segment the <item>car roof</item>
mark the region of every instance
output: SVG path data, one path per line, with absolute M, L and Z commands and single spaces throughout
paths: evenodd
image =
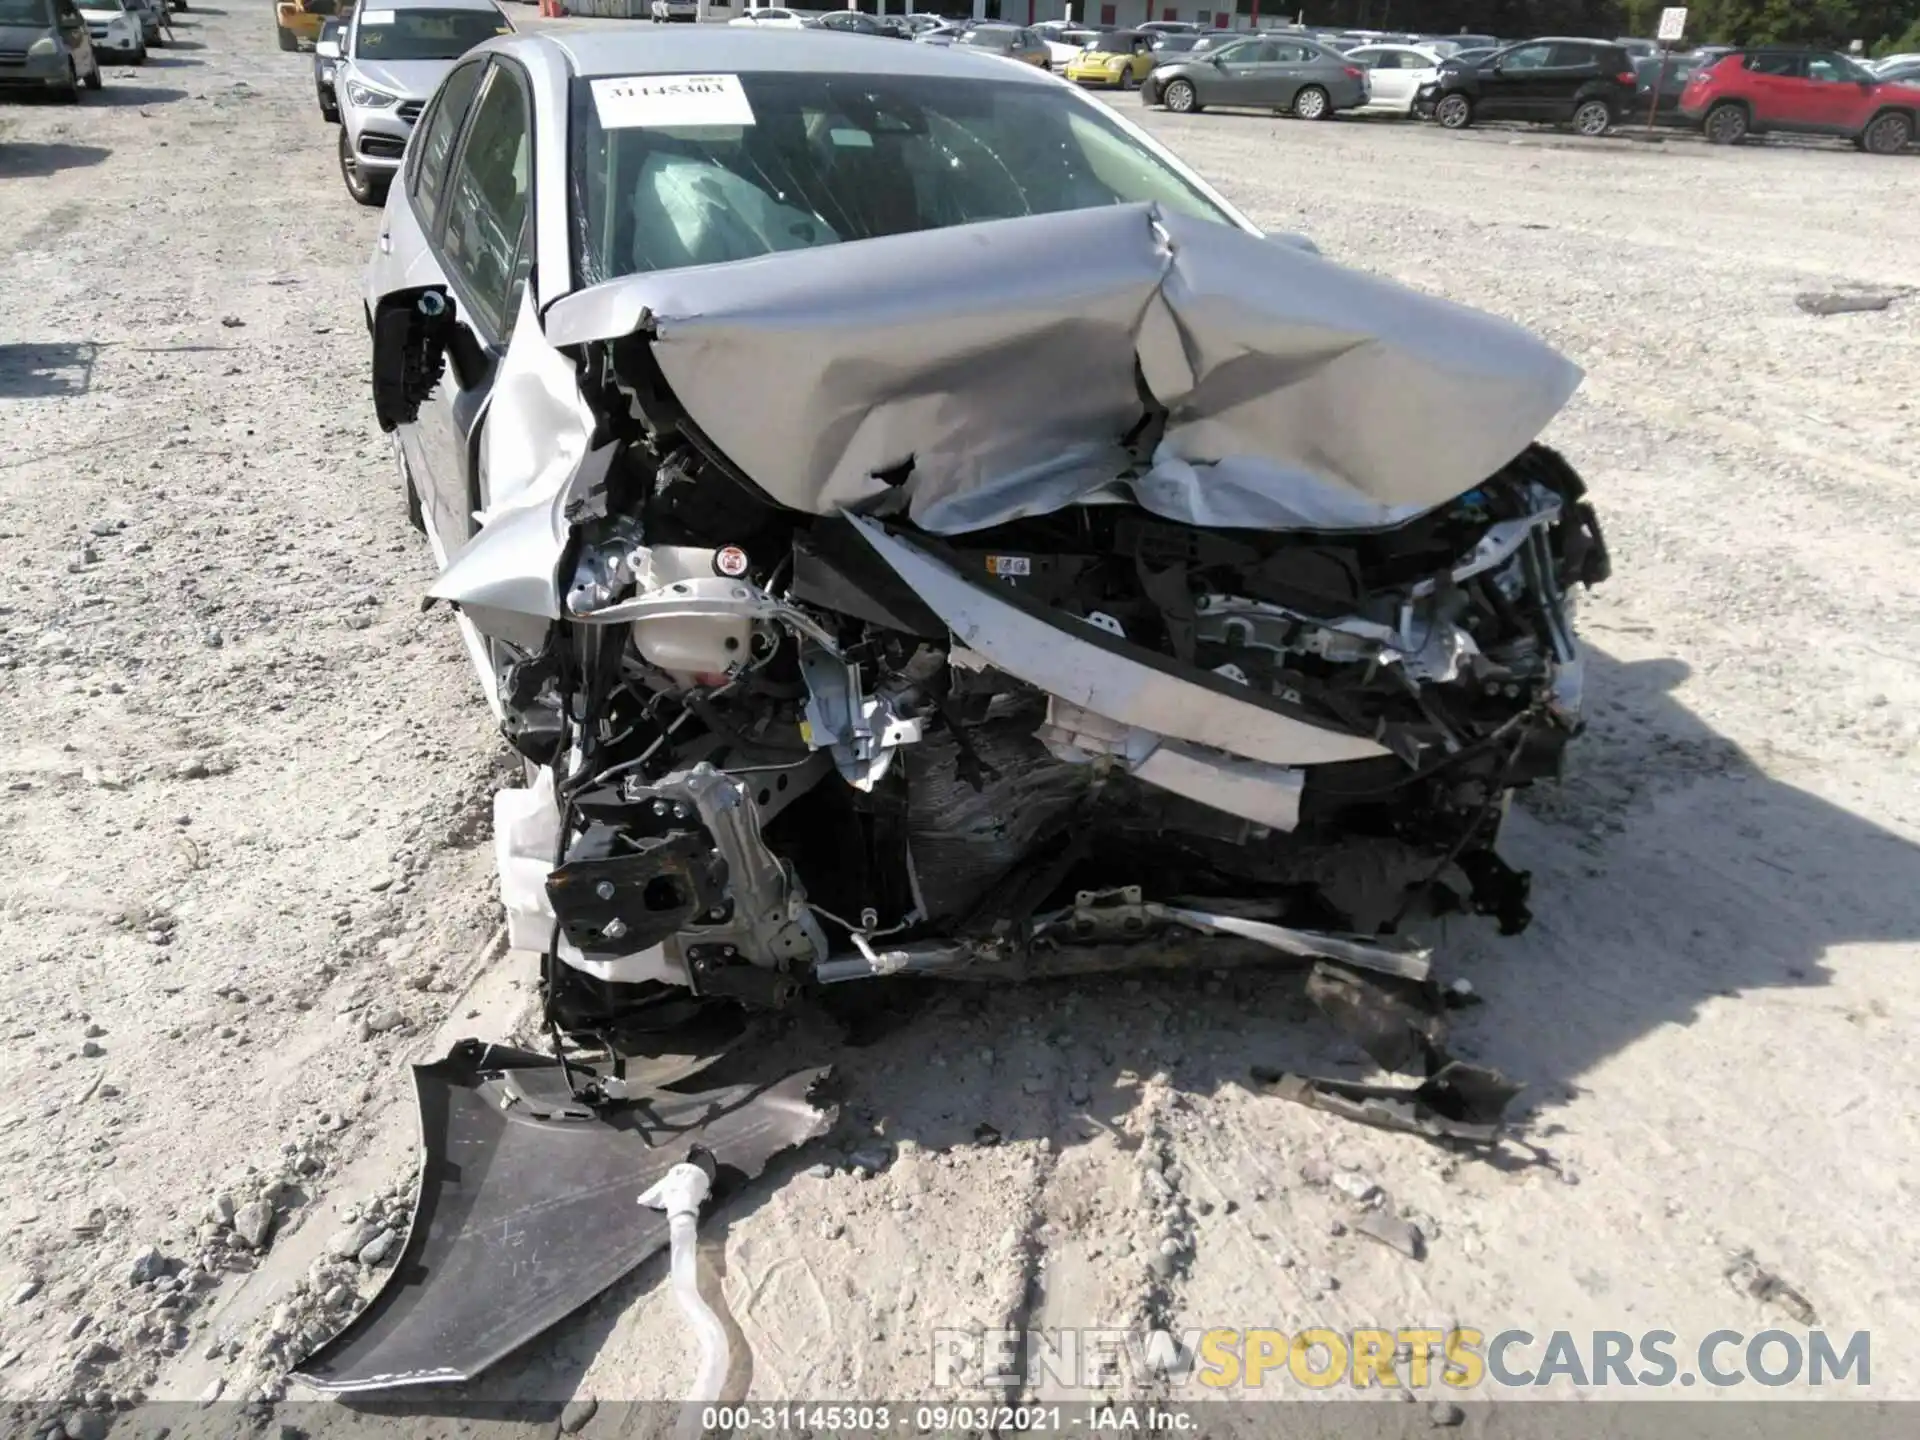
M 552 46 L 563 54 L 572 73 L 586 78 L 658 73 L 738 73 L 771 72 L 860 73 L 913 77 L 996 78 L 1017 83 L 1060 84 L 1035 67 L 1013 67 L 996 58 L 938 46 L 914 44 L 877 45 L 870 37 L 823 30 L 791 30 L 710 25 L 651 27 L 608 25 L 520 33 L 499 46 L 508 51 L 529 46 Z

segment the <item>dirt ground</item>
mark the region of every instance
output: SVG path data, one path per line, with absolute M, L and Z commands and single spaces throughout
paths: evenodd
M 1805 1296 L 1828 1332 L 1874 1331 L 1871 1395 L 1920 1399 L 1920 1298 L 1910 1261 L 1920 1142 L 1911 1042 L 1920 1005 L 1920 478 L 1920 293 L 1878 312 L 1817 318 L 1795 307 L 1801 292 L 1920 285 L 1912 205 L 1920 164 L 1810 146 L 1741 149 L 1213 115 L 1146 120 L 1266 226 L 1309 232 L 1329 255 L 1528 323 L 1588 367 L 1584 389 L 1549 434 L 1589 479 L 1615 554 L 1615 578 L 1582 608 L 1593 722 L 1564 784 L 1526 797 L 1505 848 L 1535 875 L 1535 926 L 1519 940 L 1455 926 L 1441 960 L 1486 999 L 1459 1019 L 1460 1052 L 1526 1080 L 1527 1149 L 1497 1166 L 1289 1106 L 1250 1087 L 1253 1063 L 1363 1074 L 1287 975 L 1118 979 L 1000 993 L 936 990 L 840 1057 L 847 1105 L 835 1139 L 784 1158 L 704 1229 L 710 1283 L 736 1327 L 735 1396 L 992 1398 L 974 1370 L 935 1384 L 938 1328 L 1427 1326 L 1586 1331 L 1750 1332 L 1805 1323 L 1728 1281 L 1728 1254 L 1746 1249 Z M 530 994 L 532 970 L 495 950 L 488 793 L 510 777 L 450 621 L 418 608 L 432 562 L 408 528 L 368 399 L 358 280 L 377 222 L 343 191 L 304 56 L 277 53 L 265 0 L 178 16 L 175 43 L 79 106 L 0 104 L 0 1034 L 0 1395 L 71 1416 L 147 1397 L 277 1399 L 288 1353 L 339 1323 L 384 1274 L 323 1253 L 344 1225 L 402 1218 L 412 1122 L 405 1067 L 462 1034 L 504 1035 Z M 538 1402 L 506 1430 L 552 1427 L 561 1401 L 680 1395 L 694 1364 L 658 1259 L 486 1378 L 473 1393 Z M 1357 1233 L 1370 1185 L 1423 1228 L 1420 1261 Z M 886 1163 L 870 1177 L 848 1155 L 879 1137 Z M 585 1434 L 638 1424 L 605 1407 Z

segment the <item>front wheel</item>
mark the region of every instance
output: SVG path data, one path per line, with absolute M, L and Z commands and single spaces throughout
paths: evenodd
M 1581 103 L 1576 109 L 1572 118 L 1572 125 L 1576 133 L 1590 137 L 1603 136 L 1612 124 L 1612 110 L 1605 101 L 1595 99 Z
M 1716 106 L 1708 112 L 1703 123 L 1703 130 L 1710 143 L 1729 145 L 1741 143 L 1750 132 L 1750 120 L 1745 107 L 1737 104 L 1726 103 Z
M 69 104 L 78 104 L 82 97 L 82 83 L 77 72 L 77 68 L 74 63 L 70 61 L 68 83 L 61 93 L 62 102 Z
M 351 138 L 343 127 L 339 132 L 337 147 L 340 168 L 344 184 L 352 197 L 357 203 L 371 208 L 383 205 L 387 196 L 389 181 L 387 177 L 370 175 L 362 171 L 356 160 Z
M 1189 81 L 1182 79 L 1174 79 L 1163 89 L 1162 98 L 1163 103 L 1168 110 L 1177 113 L 1196 113 L 1200 108 L 1195 90 Z
M 1904 149 L 1913 141 L 1914 125 L 1912 118 L 1902 113 L 1887 113 L 1876 117 L 1869 123 L 1862 135 L 1862 148 L 1875 155 L 1893 155 Z
M 1131 91 L 1137 89 L 1139 82 L 1130 66 L 1122 73 L 1121 87 L 1123 91 Z
M 131 60 L 131 64 L 137 67 L 145 64 L 149 54 L 143 42 L 140 47 L 136 50 Z
M 97 91 L 101 90 L 103 86 L 103 77 L 97 59 L 84 80 L 85 87 L 90 90 Z
M 1316 86 L 1308 86 L 1297 92 L 1291 109 L 1296 118 L 1311 121 L 1325 120 L 1332 112 L 1330 99 L 1326 91 Z
M 1458 130 L 1470 124 L 1472 117 L 1472 103 L 1464 96 L 1455 94 L 1443 97 L 1435 107 L 1434 118 L 1443 128 Z

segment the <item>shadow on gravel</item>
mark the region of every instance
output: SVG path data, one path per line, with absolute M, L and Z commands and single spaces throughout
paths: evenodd
M 1516 812 L 1503 848 L 1510 862 L 1533 870 L 1535 924 L 1519 938 L 1499 939 L 1489 921 L 1450 919 L 1435 958 L 1440 979 L 1468 975 L 1485 1003 L 1454 1014 L 1452 1051 L 1528 1083 L 1511 1118 L 1522 1123 L 1530 1100 L 1553 1103 L 1599 1062 L 1657 1030 L 1689 1026 L 1707 1000 L 1825 986 L 1824 954 L 1836 944 L 1920 941 L 1920 846 L 1762 773 L 1749 757 L 1672 698 L 1687 669 L 1675 660 L 1624 663 L 1588 644 L 1591 724 L 1561 785 L 1538 788 Z M 844 1153 L 884 1142 L 912 1142 L 923 1168 L 944 1152 L 1044 1140 L 1054 1155 L 1105 1137 L 1137 1149 L 1139 1126 L 1126 1124 L 1145 1077 L 1164 1075 L 1174 1100 L 1248 1086 L 1252 1065 L 1355 1078 L 1373 1067 L 1303 996 L 1301 971 L 1286 966 L 1158 972 L 1000 987 L 904 980 L 840 986 L 764 1044 L 743 1044 L 688 1085 L 696 1090 L 833 1062 L 842 1103 L 840 1128 L 826 1140 L 779 1156 L 700 1227 L 704 1269 L 724 1266 L 727 1231 L 788 1187 L 847 1184 Z M 664 1251 L 475 1383 L 406 1399 L 448 1416 L 481 1404 L 501 1424 L 550 1424 L 636 1301 L 666 1282 Z M 889 1253 L 891 1229 L 941 1225 L 937 1212 L 895 1215 L 858 1201 L 843 1217 L 865 1252 Z M 689 1363 L 676 1353 L 652 1373 L 622 1377 L 637 1396 Z M 744 1393 L 753 1361 L 737 1332 L 729 1397 Z M 824 1272 L 794 1272 L 811 1283 L 830 1283 L 838 1228 L 819 1234 Z M 1523 1155 L 1505 1164 L 1554 1164 L 1550 1129 Z M 811 1366 L 810 1341 L 799 1341 L 770 1365 Z M 799 1203 L 802 1224 L 835 1224 L 832 1208 Z M 954 1254 L 951 1282 L 961 1285 L 977 1257 Z M 829 1180 L 805 1173 L 824 1159 L 836 1164 Z M 1007 1224 L 1020 1224 L 1017 1197 L 1007 1196 Z M 370 1396 L 352 1408 L 386 1413 Z M 713 1300 L 715 1273 L 701 1287 Z
M 135 84 L 109 84 L 98 92 L 89 95 L 87 105 L 129 108 L 150 105 L 171 104 L 188 98 L 187 92 L 179 89 Z
M 204 43 L 192 40 L 177 38 L 169 42 L 166 48 L 167 52 L 184 51 L 199 51 L 207 48 Z M 150 50 L 147 63 L 152 63 L 157 58 Z M 182 22 L 175 20 L 175 26 L 180 26 Z M 203 14 L 210 13 L 224 13 L 222 12 L 198 12 Z
M 79 145 L 56 142 L 0 142 L 0 178 L 21 178 L 49 176 L 65 170 L 89 167 L 100 164 L 112 153 L 110 149 L 91 145 Z
M 149 54 L 141 70 L 188 68 L 202 66 L 207 63 L 201 59 L 185 56 L 162 55 Z
M 81 396 L 90 390 L 92 370 L 99 347 L 91 342 L 78 343 L 0 344 L 0 399 L 31 399 Z M 0 164 L 0 175 L 10 173 Z

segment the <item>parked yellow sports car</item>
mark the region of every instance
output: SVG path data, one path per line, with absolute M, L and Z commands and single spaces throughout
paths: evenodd
M 1069 62 L 1065 72 L 1068 79 L 1078 84 L 1132 90 L 1137 88 L 1154 66 L 1151 36 L 1132 32 L 1109 32 L 1099 36 Z

